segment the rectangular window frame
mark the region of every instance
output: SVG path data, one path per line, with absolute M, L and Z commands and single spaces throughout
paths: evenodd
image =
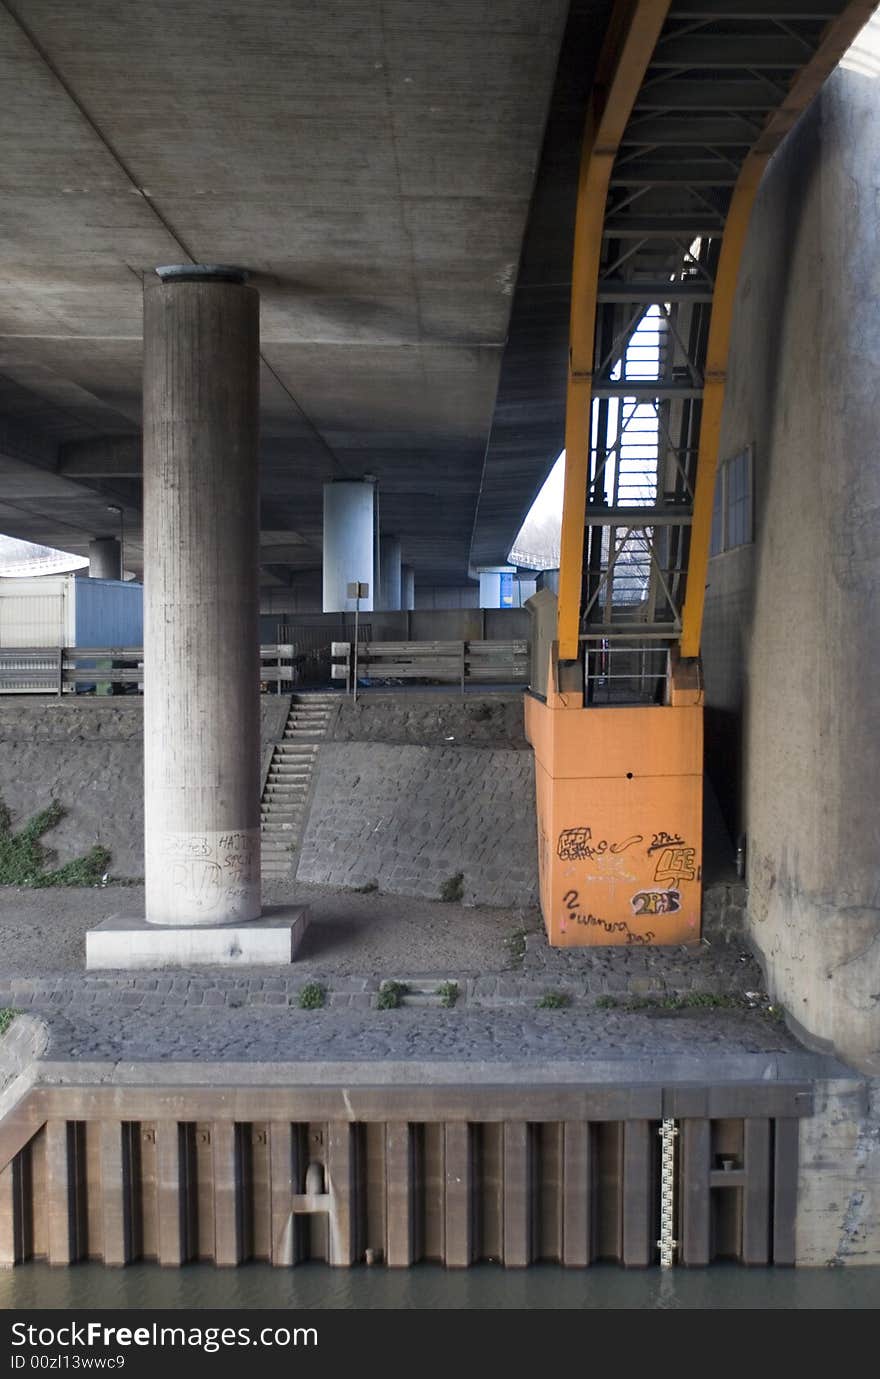
M 754 486 L 754 445 L 750 443 L 726 458 L 718 467 L 713 503 L 710 543 L 710 559 L 754 544 L 755 499 Z M 733 500 L 731 479 L 744 459 L 745 463 L 739 471 L 745 478 L 745 490 L 743 495 L 737 494 Z M 732 524 L 735 520 L 739 529 L 739 520 L 744 514 L 744 524 L 735 534 L 732 530 Z

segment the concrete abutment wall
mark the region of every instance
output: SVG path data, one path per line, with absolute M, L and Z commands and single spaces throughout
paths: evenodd
M 877 863 L 880 841 L 876 794 L 880 755 L 875 706 L 880 665 L 880 464 L 877 447 L 877 379 L 880 372 L 880 219 L 880 79 L 843 68 L 837 71 L 770 165 L 756 205 L 740 276 L 720 460 L 754 446 L 755 542 L 710 561 L 703 654 L 707 689 L 707 759 L 733 830 L 748 833 L 749 922 L 772 988 L 808 1037 L 872 1073 L 880 1069 L 880 917 Z

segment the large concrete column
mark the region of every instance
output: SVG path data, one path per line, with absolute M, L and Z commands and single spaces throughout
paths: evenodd
M 374 485 L 366 482 L 338 482 L 324 485 L 323 529 L 323 612 L 355 611 L 355 599 L 348 596 L 347 589 L 350 583 L 360 583 L 369 585 L 369 596 L 360 600 L 361 611 L 370 611 L 376 606 L 374 572 Z
M 226 270 L 160 270 L 161 281 L 147 287 L 144 298 L 144 477 L 145 825 L 146 919 L 154 926 L 228 925 L 260 916 L 260 754 L 258 541 L 259 296 L 244 284 L 244 275 Z
M 391 535 L 380 537 L 380 575 L 379 608 L 388 611 L 397 611 L 401 609 L 401 547 L 399 539 Z
M 404 610 L 411 611 L 415 606 L 414 568 L 404 563 L 401 567 L 401 605 Z
M 114 537 L 98 537 L 89 543 L 89 578 L 119 580 L 123 578 L 120 541 Z
M 514 567 L 491 567 L 478 570 L 480 584 L 479 607 L 489 609 L 495 609 L 512 605 L 505 601 L 503 576 L 514 574 Z

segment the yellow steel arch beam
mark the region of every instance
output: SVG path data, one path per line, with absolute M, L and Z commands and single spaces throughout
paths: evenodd
M 601 56 L 585 129 L 578 187 L 572 271 L 569 366 L 566 405 L 565 442 L 566 457 L 560 554 L 557 633 L 560 660 L 574 660 L 578 657 L 586 495 L 591 435 L 592 380 L 597 291 L 604 217 L 611 172 L 627 122 L 671 4 L 669 0 L 618 0 Z
M 854 0 L 826 30 L 814 57 L 800 71 L 781 106 L 773 113 L 742 166 L 729 207 L 715 284 L 705 366 L 705 380 L 698 448 L 697 474 L 685 604 L 682 612 L 681 657 L 699 656 L 711 533 L 712 513 L 736 286 L 751 213 L 762 175 L 773 152 L 820 88 L 877 7 L 877 0 Z

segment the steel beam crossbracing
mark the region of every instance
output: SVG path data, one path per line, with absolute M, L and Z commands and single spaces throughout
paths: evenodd
M 595 313 L 605 205 L 615 156 L 669 6 L 669 0 L 640 0 L 616 8 L 598 68 L 592 104 L 587 116 L 578 189 L 573 262 L 569 365 L 565 427 L 566 468 L 561 539 L 559 598 L 559 635 L 561 659 L 572 660 L 577 657 L 588 459 L 589 455 Z
M 555 945 L 694 943 L 699 940 L 701 911 L 702 693 L 698 658 L 734 297 L 752 208 L 767 161 L 873 11 L 876 0 L 620 0 L 614 12 L 586 122 L 578 194 L 573 260 L 564 493 L 556 640 L 546 670 L 546 699 L 526 698 L 527 734 L 535 749 L 541 903 L 550 942 Z
M 743 0 L 673 0 L 643 4 L 629 0 L 615 9 L 585 130 L 573 258 L 565 481 L 558 615 L 559 661 L 575 662 L 584 639 L 594 647 L 600 635 L 638 639 L 641 623 L 666 626 L 669 644 L 685 658 L 698 657 L 733 301 L 752 206 L 768 159 L 876 7 L 874 0 L 747 3 Z

